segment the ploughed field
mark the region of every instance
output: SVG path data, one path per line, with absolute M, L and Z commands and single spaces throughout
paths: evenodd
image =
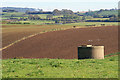
M 13 43 L 18 40 L 22 38 L 26 37 L 30 35 L 33 35 L 37 33 L 43 32 L 47 31 L 46 32 L 54 30 L 60 30 L 65 29 L 72 28 L 72 26 L 69 26 L 65 25 L 67 26 L 57 25 L 58 26 L 54 25 L 3 25 L 2 28 L 2 47 L 4 47 L 12 43 Z
M 77 49 L 78 46 L 85 44 L 100 45 L 105 46 L 105 55 L 112 53 L 118 52 L 118 26 L 105 26 L 103 27 L 95 27 L 87 28 L 71 29 L 60 31 L 47 32 L 42 34 L 37 35 L 28 39 L 21 41 L 3 50 L 2 54 L 3 58 L 3 59 L 12 58 L 54 58 L 71 59 L 78 58 Z

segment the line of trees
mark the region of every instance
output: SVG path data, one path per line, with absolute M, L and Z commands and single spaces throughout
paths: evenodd
M 49 12 L 39 11 L 41 10 L 37 11 L 26 11 L 26 14 L 22 15 L 20 19 L 14 18 L 9 18 L 11 19 L 15 19 L 19 21 L 22 20 L 48 20 L 55 21 L 55 23 L 61 23 L 59 24 L 63 23 L 61 24 L 69 23 L 84 22 L 117 22 L 119 18 L 118 18 L 117 14 L 102 15 L 100 14 L 106 11 L 112 11 L 112 12 L 117 10 L 118 9 L 113 10 L 115 9 L 109 10 L 104 10 L 102 9 L 98 11 L 91 11 L 81 14 L 78 12 L 76 13 L 71 10 L 64 9 L 60 10 L 56 9 L 51 12 Z M 107 20 L 90 20 L 93 18 L 110 18 Z M 38 14 L 47 14 L 46 18 L 45 19 L 41 18 Z M 60 16 L 58 15 L 62 15 L 62 17 L 56 17 L 56 18 L 53 16 Z M 11 17 L 15 17 L 14 13 L 12 16 L 11 14 Z M 28 15 L 25 19 L 24 16 L 26 15 Z

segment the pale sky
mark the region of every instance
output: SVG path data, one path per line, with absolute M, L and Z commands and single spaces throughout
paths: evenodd
M 34 8 L 38 8 L 42 9 L 46 11 L 51 11 L 55 9 L 61 9 L 59 10 L 64 9 L 70 9 L 74 11 L 88 11 L 89 9 L 92 10 L 106 9 L 117 8 L 118 6 L 118 4 L 119 0 L 2 0 L 2 7 L 27 7 Z
M 119 2 L 119 0 L 1 0 L 4 2 Z

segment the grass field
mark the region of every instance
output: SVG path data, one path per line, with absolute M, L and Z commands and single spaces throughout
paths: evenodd
M 38 16 L 41 18 L 46 19 L 47 15 L 50 15 L 48 14 L 39 14 Z M 53 18 L 62 17 L 64 16 L 62 15 L 58 15 L 60 16 L 53 16 Z
M 50 14 L 38 14 L 39 17 L 45 19 L 46 19 L 46 16 Z
M 118 56 L 111 56 L 113 57 L 108 57 L 104 59 L 98 60 L 100 59 L 85 59 L 81 60 L 73 59 L 41 59 L 12 59 L 2 60 L 3 74 L 3 78 L 118 78 Z
M 11 15 L 20 16 L 21 16 L 25 13 L 19 12 L 7 12 L 9 13 L 5 12 L 2 12 L 2 14 L 5 14 L 1 16 L 4 17 L 10 17 Z
M 62 17 L 63 17 L 63 15 L 59 15 L 57 16 L 53 16 L 53 18 Z
M 31 24 L 35 24 L 39 25 L 47 23 L 55 23 L 55 21 L 51 21 L 43 20 L 32 20 L 28 21 L 19 21 L 23 23 L 26 22 L 27 22 Z
M 71 23 L 67 24 L 63 24 L 66 25 L 72 25 L 81 26 L 90 25 L 94 25 L 95 24 L 97 26 L 101 26 L 101 24 L 104 24 L 108 26 L 113 25 L 118 25 L 118 22 L 81 22 L 77 23 L 73 23 L 69 24 Z
M 99 14 L 100 15 L 118 15 L 118 11 L 116 10 L 112 10 L 114 11 L 104 11 Z
M 8 18 L 12 16 L 10 15 L 13 15 L 17 17 L 13 17 L 11 18 L 16 18 L 20 19 L 20 17 L 24 14 L 26 13 L 18 12 L 7 12 L 9 13 L 5 12 L 3 12 L 1 13 L 5 15 L 2 15 L 3 19 L 8 19 L 5 17 L 9 17 Z M 45 19 L 46 19 L 47 15 L 50 15 L 48 14 L 37 14 L 40 18 Z M 60 16 L 53 16 L 53 18 L 62 17 L 64 16 L 62 15 L 58 15 Z M 27 15 L 22 17 L 26 18 L 26 16 L 29 16 Z
M 109 20 L 109 18 L 92 18 L 90 19 L 86 19 L 89 20 Z

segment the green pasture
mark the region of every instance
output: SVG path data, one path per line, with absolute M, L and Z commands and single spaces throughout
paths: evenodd
M 104 59 L 84 59 L 80 60 L 76 59 L 49 59 L 45 58 L 41 59 L 10 59 L 2 60 L 2 69 L 3 73 L 2 77 L 5 78 L 118 78 L 118 56 L 113 56 L 111 57 L 107 57 Z
M 85 19 L 88 20 L 109 20 L 109 18 L 92 18 L 90 19 Z
M 9 19 L 7 17 L 3 17 L 0 19 L 4 20 L 5 19 Z
M 105 24 L 107 26 L 117 26 L 118 24 L 118 22 L 81 22 L 77 23 L 73 23 L 61 24 L 50 24 L 53 25 L 66 25 L 77 26 L 81 26 L 92 25 L 101 26 L 101 24 Z M 27 21 L 19 21 L 23 23 L 26 22 L 29 22 L 31 26 L 32 25 L 42 25 L 43 24 L 44 25 L 46 23 L 55 23 L 55 21 L 48 20 L 50 21 L 46 20 L 31 20 Z M 5 25 L 21 25 L 21 24 L 2 24 Z M 22 26 L 23 25 L 25 24 L 22 24 Z
M 53 16 L 53 18 L 63 17 L 63 15 L 59 15 L 57 16 Z
M 40 18 L 45 19 L 46 19 L 46 16 L 50 14 L 37 14 Z
M 118 10 L 114 10 L 110 11 L 103 11 L 99 14 L 102 15 L 118 15 Z
M 118 22 L 80 22 L 78 23 L 73 23 L 63 24 L 66 25 L 73 25 L 80 26 L 93 25 L 95 24 L 97 26 L 101 26 L 101 24 L 105 24 L 107 26 L 118 25 Z
M 31 24 L 37 24 L 38 25 L 48 23 L 55 23 L 55 21 L 51 21 L 43 20 L 32 20 L 28 21 L 19 21 L 23 23 L 25 22 L 29 22 Z
M 5 14 L 1 16 L 6 17 L 10 17 L 11 15 L 20 16 L 24 14 L 25 13 L 19 12 L 2 12 L 2 14 Z
M 51 14 L 37 14 L 40 18 L 45 19 L 47 18 L 48 17 L 46 16 Z M 63 17 L 63 15 L 60 15 L 56 16 L 52 16 L 54 17 L 52 18 Z

